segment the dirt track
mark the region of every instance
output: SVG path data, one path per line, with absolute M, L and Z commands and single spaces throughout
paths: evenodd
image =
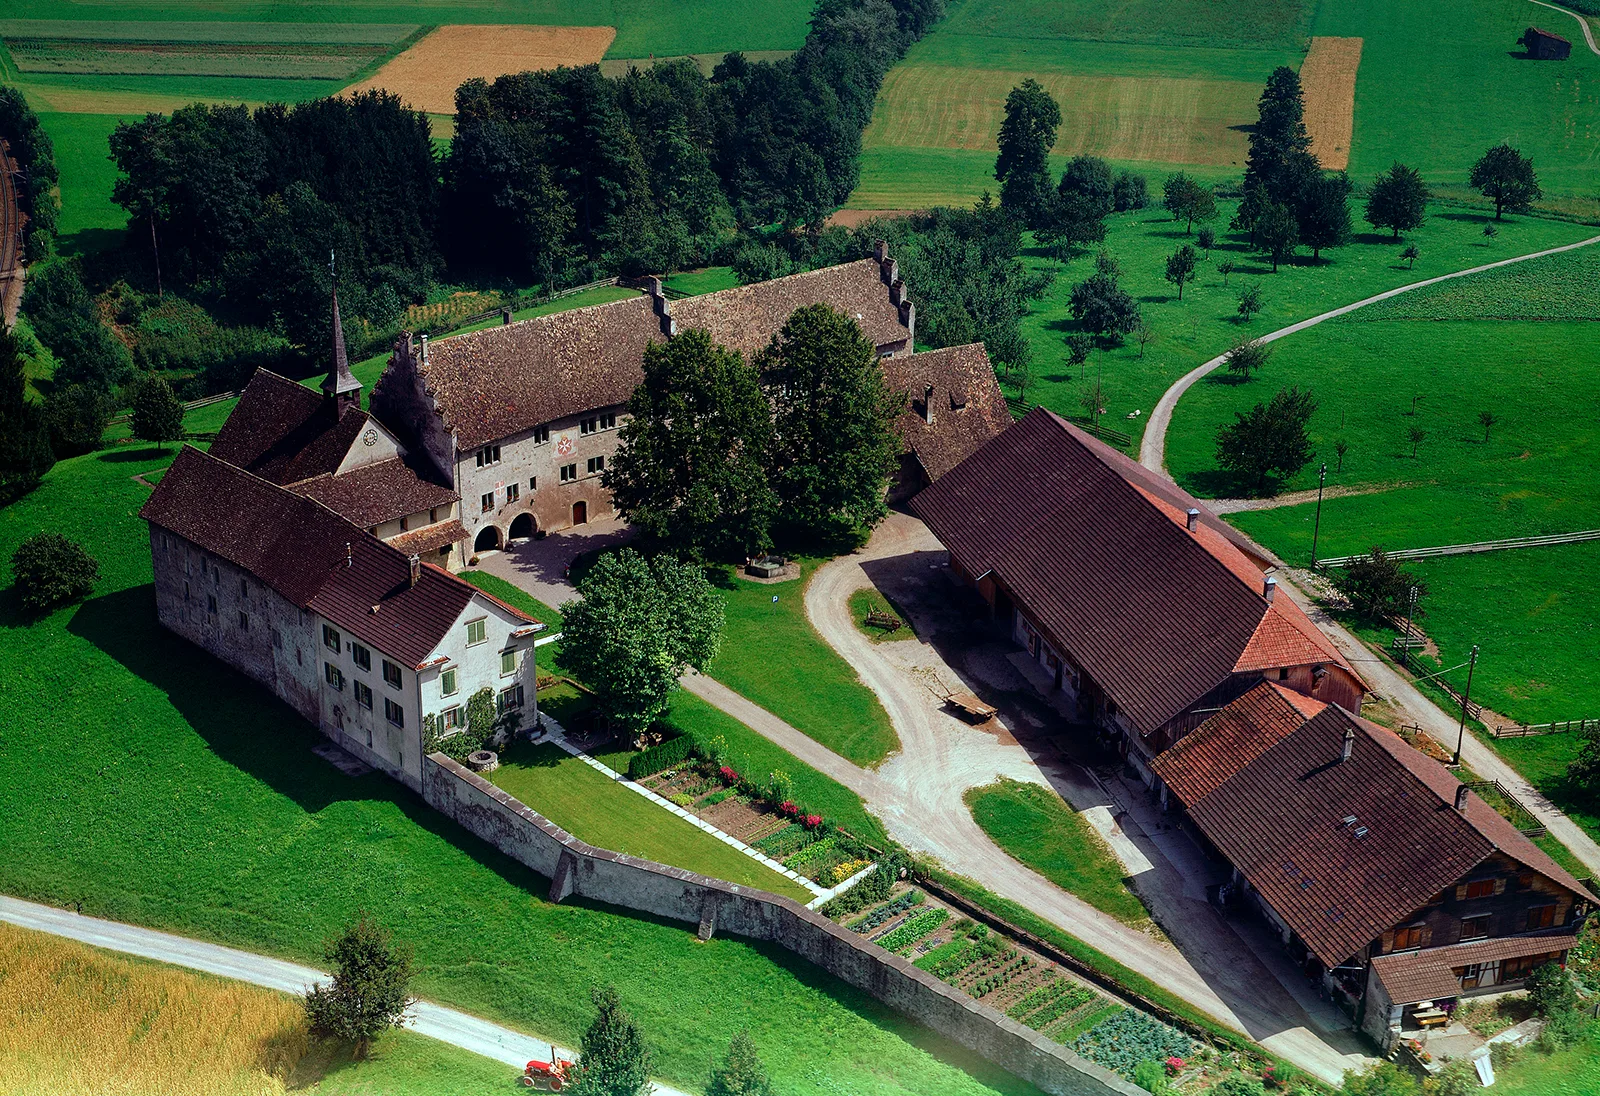
M 400 96 L 411 107 L 437 114 L 454 114 L 454 92 L 462 82 L 475 77 L 490 79 L 506 74 L 599 62 L 617 33 L 613 27 L 563 27 L 499 25 L 446 25 L 438 28 L 382 66 L 374 75 L 346 89 L 348 93 L 381 87 Z

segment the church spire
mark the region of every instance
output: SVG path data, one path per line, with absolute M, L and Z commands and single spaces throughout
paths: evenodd
M 332 321 L 333 361 L 331 369 L 321 386 L 326 398 L 334 403 L 338 413 L 341 417 L 348 408 L 359 408 L 361 384 L 353 375 L 349 366 L 335 283 L 332 293 Z M 333 264 L 330 256 L 330 269 Z

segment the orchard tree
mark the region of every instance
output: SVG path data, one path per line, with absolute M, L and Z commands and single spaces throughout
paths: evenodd
M 628 402 L 628 419 L 619 431 L 619 449 L 609 462 L 601 483 L 612 492 L 618 512 L 655 544 L 694 558 L 738 559 L 767 549 L 777 502 L 766 476 L 773 438 L 771 407 L 752 368 L 739 353 L 716 344 L 704 330 L 689 330 L 666 342 L 650 343 L 643 355 L 644 378 Z
M 1380 173 L 1375 179 L 1369 191 L 1364 218 L 1376 228 L 1389 228 L 1394 238 L 1421 226 L 1425 220 L 1426 204 L 1431 195 L 1419 172 L 1396 161 L 1387 172 Z
M 1417 588 L 1419 600 L 1427 594 L 1427 586 L 1413 573 L 1406 570 L 1380 546 L 1374 546 L 1369 554 L 1356 558 L 1339 570 L 1333 581 L 1335 588 L 1348 599 L 1357 612 L 1374 621 L 1403 614 L 1410 609 L 1410 588 Z
M 1348 243 L 1351 235 L 1351 216 L 1347 201 L 1351 186 L 1347 176 L 1340 174 L 1320 175 L 1308 180 L 1300 195 L 1297 216 L 1300 242 L 1312 249 L 1314 260 L 1320 259 L 1321 250 L 1340 247 Z
M 1155 340 L 1157 336 L 1155 328 L 1146 319 L 1141 319 L 1134 331 L 1134 336 L 1139 346 L 1139 357 L 1143 360 L 1147 345 Z
M 1215 231 L 1208 226 L 1204 226 L 1196 234 L 1196 243 L 1205 254 L 1205 258 L 1209 258 L 1209 253 L 1215 245 L 1216 241 Z
M 1115 209 L 1115 183 L 1111 167 L 1106 160 L 1096 156 L 1078 155 L 1069 160 L 1058 186 L 1058 195 L 1063 197 L 1074 196 L 1081 198 L 1102 217 Z
M 55 532 L 41 532 L 22 541 L 12 556 L 12 567 L 17 595 L 24 609 L 32 613 L 44 613 L 56 607 L 85 599 L 92 593 L 99 576 L 97 561 L 79 544 Z
M 1116 213 L 1146 208 L 1149 202 L 1147 181 L 1144 175 L 1124 170 L 1117 173 L 1113 182 L 1113 203 Z
M 12 330 L 0 330 L 0 504 L 8 503 L 36 488 L 44 475 L 56 463 L 49 439 L 45 410 L 28 398 L 21 348 Z
M 1474 166 L 1469 177 L 1469 184 L 1495 203 L 1496 220 L 1501 220 L 1504 212 L 1523 212 L 1542 196 L 1531 157 L 1526 157 L 1506 142 L 1489 148 Z
M 572 1090 L 575 1096 L 648 1096 L 652 1087 L 650 1077 L 653 1057 L 632 1014 L 622 1007 L 617 989 L 609 986 L 592 992 L 592 1000 L 596 1010 L 595 1018 L 581 1039 L 577 1081 Z
M 1420 256 L 1420 249 L 1416 244 L 1410 244 L 1400 252 L 1400 257 L 1408 262 L 1408 270 L 1414 269 L 1415 262 Z
M 1268 254 L 1272 263 L 1272 272 L 1276 274 L 1280 263 L 1291 257 L 1299 244 L 1299 227 L 1293 211 L 1285 204 L 1275 203 L 1267 208 L 1256 228 L 1257 245 Z
M 784 524 L 803 538 L 828 543 L 862 542 L 872 526 L 886 514 L 885 499 L 888 475 L 897 461 L 899 443 L 892 426 L 903 405 L 887 387 L 873 345 L 864 338 L 855 320 L 823 303 L 798 308 L 754 362 L 773 407 L 775 438 L 770 474 Z
M 1487 444 L 1490 439 L 1490 433 L 1491 429 L 1498 421 L 1497 416 L 1488 410 L 1478 412 L 1478 421 L 1484 430 L 1484 443 Z
M 149 373 L 136 382 L 132 400 L 131 422 L 133 435 L 138 439 L 163 444 L 182 439 L 184 409 L 165 377 Z
M 1178 287 L 1178 299 L 1182 301 L 1184 285 L 1197 277 L 1198 254 L 1192 246 L 1185 244 L 1180 246 L 1174 254 L 1168 257 L 1166 264 L 1165 279 Z
M 409 946 L 393 944 L 390 934 L 364 911 L 324 945 L 324 958 L 334 966 L 333 982 L 316 984 L 305 995 L 304 1004 L 312 1032 L 320 1036 L 353 1042 L 355 1057 L 365 1058 L 372 1040 L 390 1027 L 398 1027 L 413 1001 L 408 991 L 412 970 L 412 954 Z
M 1415 425 L 1408 426 L 1408 439 L 1413 446 L 1412 455 L 1413 459 L 1417 459 L 1419 444 L 1429 436 L 1428 432 Z
M 1068 351 L 1069 366 L 1079 367 L 1081 374 L 1093 348 L 1093 339 L 1088 335 L 1076 333 L 1066 337 L 1065 341 Z
M 1229 374 L 1241 381 L 1247 381 L 1266 364 L 1272 353 L 1271 345 L 1258 339 L 1246 339 L 1239 340 L 1226 355 L 1225 362 Z
M 1050 192 L 1049 152 L 1053 148 L 1061 121 L 1060 107 L 1052 96 L 1036 80 L 1029 78 L 1011 90 L 1006 101 L 1004 118 L 999 133 L 995 177 L 1000 182 L 1000 206 L 1031 227 L 1040 224 L 1049 205 Z
M 1310 392 L 1294 387 L 1281 390 L 1267 403 L 1258 403 L 1246 413 L 1235 412 L 1235 422 L 1222 425 L 1217 431 L 1216 452 L 1218 463 L 1225 469 L 1251 481 L 1258 495 L 1267 488 L 1269 477 L 1291 478 L 1311 460 L 1313 452 L 1306 427 L 1317 406 Z
M 1224 278 L 1224 286 L 1227 286 L 1232 272 L 1236 269 L 1236 263 L 1230 259 L 1226 259 L 1216 264 L 1216 269 Z
M 1336 472 L 1342 472 L 1342 467 L 1343 461 L 1349 449 L 1348 442 L 1342 439 L 1335 442 L 1334 447 L 1337 461 L 1336 468 Z
M 1128 292 L 1121 288 L 1115 273 L 1099 272 L 1072 288 L 1070 302 L 1071 314 L 1088 332 L 1120 342 L 1123 336 L 1134 331 L 1140 322 L 1141 314 L 1138 304 Z
M 1260 283 L 1254 283 L 1241 288 L 1238 295 L 1237 304 L 1237 312 L 1243 318 L 1243 322 L 1248 324 L 1254 315 L 1262 310 L 1264 303 L 1263 291 Z
M 1182 172 L 1169 176 L 1164 185 L 1164 206 L 1175 220 L 1186 222 L 1186 233 L 1192 233 L 1194 223 L 1212 220 L 1218 215 L 1212 189 L 1199 183 Z
M 631 548 L 601 556 L 577 587 L 582 599 L 563 604 L 563 662 L 595 691 L 602 711 L 628 731 L 640 735 L 661 716 L 681 677 L 689 668 L 704 669 L 718 652 L 724 620 L 724 605 L 699 568 L 664 554 L 647 559 Z

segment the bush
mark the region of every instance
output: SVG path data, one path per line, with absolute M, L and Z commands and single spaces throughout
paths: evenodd
M 92 593 L 99 575 L 97 561 L 79 544 L 57 533 L 47 532 L 38 534 L 23 541 L 13 554 L 12 564 L 18 596 L 24 608 L 40 614 L 56 606 L 84 599 Z
M 634 755 L 629 761 L 627 775 L 634 780 L 641 780 L 685 761 L 695 753 L 695 740 L 691 735 L 683 734 Z
M 46 398 L 44 414 L 49 431 L 51 447 L 58 457 L 72 456 L 93 451 L 99 448 L 113 409 L 111 399 L 102 391 L 89 385 L 73 384 L 57 388 Z
M 399 1026 L 404 1014 L 413 1002 L 407 990 L 412 972 L 412 952 L 408 946 L 392 944 L 390 933 L 363 912 L 324 947 L 324 957 L 335 967 L 332 983 L 314 985 L 304 996 L 305 1009 L 312 1031 L 320 1036 L 354 1041 L 357 1057 L 364 1057 L 371 1040 L 391 1026 Z

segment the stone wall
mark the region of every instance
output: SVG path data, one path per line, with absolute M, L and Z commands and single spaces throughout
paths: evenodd
M 511 796 L 443 755 L 433 754 L 424 760 L 422 794 L 427 802 L 504 853 L 552 880 L 550 897 L 557 902 L 573 895 L 696 925 L 704 937 L 719 929 L 740 936 L 775 942 L 889 1006 L 1055 1096 L 1141 1096 L 1143 1091 L 1103 1068 L 1080 1057 L 788 898 L 586 845 Z

